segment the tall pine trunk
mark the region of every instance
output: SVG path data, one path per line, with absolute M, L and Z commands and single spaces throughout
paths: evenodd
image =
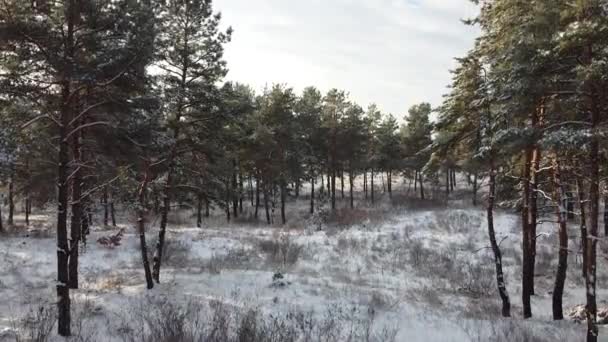
M 525 156 L 525 162 L 523 168 L 523 181 L 522 204 L 522 259 L 522 294 L 523 314 L 524 318 L 528 318 L 532 317 L 531 304 L 530 300 L 532 295 L 530 287 L 531 283 L 530 279 L 533 275 L 530 268 L 531 264 L 530 260 L 531 256 L 530 248 L 531 236 L 529 219 L 530 213 L 530 175 L 532 156 L 532 149 L 527 149 Z
M 104 226 L 108 226 L 109 220 L 109 207 L 108 190 L 107 186 L 104 186 L 103 189 L 103 199 L 104 215 L 103 222 Z
M 197 197 L 197 228 L 202 228 L 202 211 L 203 201 L 203 197 L 202 193 L 199 193 Z
M 350 187 L 349 191 L 350 199 L 350 208 L 353 209 L 354 209 L 354 179 L 353 172 L 352 169 L 349 173 L 349 179 Z
M 140 243 L 140 248 L 145 277 L 146 281 L 147 289 L 152 289 L 154 286 L 154 282 L 149 263 L 146 239 L 145 232 L 145 194 L 147 189 L 147 185 L 150 180 L 149 177 L 149 172 L 150 171 L 146 170 L 144 178 L 139 190 L 138 195 L 137 218 L 137 224 Z
M 331 176 L 331 206 L 332 210 L 335 210 L 336 208 L 336 171 L 335 167 L 332 167 Z
M 374 170 L 375 169 L 371 168 L 371 175 L 370 173 L 371 181 L 370 179 L 371 185 L 370 183 L 371 189 L 370 187 L 371 193 L 371 201 L 373 205 L 375 201 L 374 180 Z
M 363 187 L 364 185 L 364 194 L 366 201 L 368 198 L 368 188 L 367 173 L 367 169 L 365 169 L 363 174 L 364 178 Z
M 559 242 L 559 256 L 552 301 L 553 315 L 553 320 L 563 320 L 563 306 L 562 301 L 567 271 L 568 251 L 567 213 L 563 204 L 564 194 L 564 188 L 562 183 L 560 165 L 556 155 L 553 164 L 553 177 L 554 199 L 556 207 L 556 215 L 558 224 Z
M 314 214 L 315 194 L 315 182 L 314 171 L 311 170 L 311 177 L 310 181 L 311 185 L 310 206 L 310 214 Z
M 9 179 L 8 190 L 8 207 L 9 205 L 8 211 L 9 209 L 7 224 L 10 226 L 14 225 L 14 213 L 15 209 L 14 198 L 14 184 L 13 175 L 11 174 Z
M 500 248 L 496 240 L 496 236 L 494 226 L 494 221 L 493 216 L 496 191 L 496 170 L 493 162 L 491 162 L 489 185 L 489 190 L 487 208 L 487 216 L 488 232 L 491 245 L 494 256 L 495 264 L 497 285 L 502 304 L 502 317 L 510 317 L 510 301 L 505 282 L 502 266 L 502 256 Z
M 341 188 L 341 198 L 343 199 L 345 198 L 344 189 L 344 172 L 341 168 L 340 174 Z
M 424 185 L 422 172 L 418 171 L 419 178 L 420 192 L 421 200 L 425 200 L 425 198 Z
M 69 272 L 69 287 L 73 289 L 78 289 L 78 270 L 79 244 L 82 225 L 83 213 L 81 196 L 82 198 L 81 184 L 82 186 L 81 157 L 80 134 L 74 134 L 72 141 L 73 162 L 75 169 L 72 176 L 72 209 L 70 227 L 70 239 L 69 243 L 70 249 L 68 264 Z
M 259 213 L 260 195 L 260 182 L 259 178 L 260 177 L 256 178 L 255 198 L 255 205 L 254 218 L 257 220 L 259 216 L 258 211 Z
M 112 196 L 109 206 L 110 206 L 110 213 L 112 225 L 114 227 L 116 227 L 116 219 L 115 212 L 114 197 Z
M 586 209 L 586 201 L 584 187 L 585 186 L 584 181 L 579 175 L 577 178 L 577 188 L 579 204 L 579 209 L 580 213 L 579 218 L 579 223 L 581 238 L 581 248 L 583 257 L 582 264 L 582 275 L 586 280 L 587 274 L 587 232 Z
M 473 195 L 472 202 L 473 206 L 476 206 L 477 204 L 478 183 L 478 178 L 477 173 L 474 174 L 473 185 Z
M 286 183 L 283 179 L 281 182 L 280 191 L 281 209 L 280 207 L 282 224 L 285 225 L 286 223 L 286 214 L 285 210 L 286 194 Z

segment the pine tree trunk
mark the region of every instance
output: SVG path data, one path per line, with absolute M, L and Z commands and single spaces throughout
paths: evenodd
M 301 183 L 299 178 L 297 178 L 295 182 L 295 187 L 294 185 L 295 191 L 295 198 L 298 199 L 299 199 Z
M 331 206 L 332 210 L 335 210 L 336 208 L 336 172 L 335 168 L 332 168 L 331 181 Z
M 81 187 L 82 183 L 82 172 L 80 171 L 81 159 L 80 134 L 74 134 L 72 141 L 72 147 L 73 159 L 75 170 L 72 176 L 72 207 L 70 227 L 70 233 L 69 248 L 70 248 L 68 264 L 69 272 L 69 287 L 72 289 L 78 289 L 78 268 L 79 244 L 82 225 L 82 218 L 83 214 L 81 197 L 82 195 Z
M 25 223 L 29 228 L 30 222 L 30 204 L 29 193 L 26 193 L 25 206 L 25 211 L 24 209 L 25 217 Z
M 68 175 L 69 153 L 69 142 L 67 138 L 71 116 L 71 106 L 70 102 L 71 92 L 71 82 L 69 75 L 62 80 L 62 106 L 60 114 L 59 140 L 57 184 L 58 188 L 57 195 L 57 270 L 56 287 L 58 315 L 58 335 L 66 337 L 71 335 L 70 295 L 69 292 L 69 273 L 68 264 L 69 252 L 67 225 L 68 199 Z M 70 0 L 68 4 L 68 17 L 67 40 L 68 50 L 70 50 L 73 43 L 74 22 L 73 18 L 75 10 L 74 5 L 74 0 Z
M 108 195 L 108 191 L 107 186 L 104 186 L 103 191 L 103 197 L 104 213 L 104 217 L 103 222 L 104 226 L 108 226 L 109 220 L 109 210 Z
M 281 216 L 282 224 L 285 225 L 286 223 L 286 214 L 285 210 L 286 194 L 286 183 L 283 179 L 283 181 L 281 181 L 280 195 L 281 205 L 280 211 L 281 209 Z
M 231 221 L 231 205 L 230 186 L 230 180 L 226 180 L 225 185 L 225 209 L 226 219 L 228 223 Z
M 354 178 L 352 169 L 349 173 L 350 191 L 349 189 L 350 195 L 350 205 L 351 209 L 354 209 Z
M 446 199 L 450 198 L 449 197 L 450 191 L 450 170 L 448 169 L 446 169 Z
M 387 171 L 387 185 L 389 196 L 389 198 L 392 198 L 392 170 L 388 170 L 390 171 Z
M 595 131 L 599 124 L 600 114 L 597 103 L 592 95 L 586 95 L 588 107 L 591 113 L 591 125 L 592 135 L 590 144 L 589 163 L 589 212 L 590 216 L 589 223 L 589 228 L 587 238 L 587 245 L 586 300 L 587 326 L 588 324 L 587 339 L 588 342 L 596 342 L 598 335 L 597 317 L 596 286 L 597 244 L 599 236 L 599 196 L 600 174 L 599 137 Z M 586 48 L 589 61 L 590 65 L 592 61 L 592 46 Z M 593 88 L 587 91 L 593 93 Z
M 251 173 L 250 173 L 248 178 L 249 188 L 249 194 L 251 207 L 255 206 L 254 205 L 254 198 L 253 181 L 253 177 Z
M 238 166 L 236 160 L 233 160 L 232 186 L 231 189 L 232 195 L 233 215 L 235 219 L 238 217 L 238 210 L 239 200 L 240 194 L 239 196 L 238 191 L 237 186 L 238 188 L 237 174 Z
M 254 218 L 257 220 L 259 216 L 258 211 L 259 213 L 260 195 L 260 182 L 259 178 L 256 178 L 255 200 L 255 207 Z
M 197 228 L 202 228 L 202 214 L 203 196 L 200 192 L 197 197 Z
M 343 199 L 345 198 L 344 189 L 344 172 L 342 169 L 340 172 L 341 189 L 341 198 Z
M 207 194 L 206 193 L 204 198 L 205 206 L 205 218 L 209 218 L 210 216 L 210 203 L 209 198 Z
M 314 214 L 314 207 L 315 201 L 314 203 L 315 193 L 315 180 L 314 173 L 311 169 L 311 181 L 310 179 L 311 187 L 310 206 L 310 213 L 311 215 Z
M 562 203 L 564 196 L 564 189 L 561 178 L 560 165 L 556 155 L 554 158 L 553 173 L 554 201 L 556 206 L 556 213 L 559 230 L 559 256 L 552 301 L 553 307 L 553 320 L 563 320 L 563 307 L 562 302 L 563 294 L 567 272 L 568 250 L 567 212 Z
M 114 227 L 116 227 L 116 221 L 115 210 L 114 201 L 114 197 L 113 194 L 109 205 L 110 207 L 110 213 L 112 225 Z
M 149 180 L 149 173 L 147 169 L 145 175 L 138 194 L 137 222 L 140 244 L 140 248 L 141 254 L 145 277 L 146 281 L 147 289 L 152 289 L 154 286 L 154 282 L 150 268 L 150 263 L 149 265 L 147 246 L 145 232 L 145 195 L 147 187 Z
M 420 190 L 421 200 L 425 200 L 425 195 L 424 191 L 423 178 L 422 172 L 418 172 L 420 185 Z
M 2 205 L 3 205 L 0 201 L 0 234 L 4 232 L 3 222 L 2 211 Z
M 502 266 L 502 256 L 500 248 L 496 240 L 493 215 L 496 190 L 496 172 L 493 161 L 491 164 L 489 186 L 489 190 L 487 208 L 487 214 L 488 232 L 491 245 L 494 256 L 496 272 L 496 277 L 499 294 L 502 301 L 502 317 L 510 317 L 510 301 L 506 286 Z
M 604 196 L 604 236 L 607 237 L 608 237 L 608 196 L 606 193 Z
M 239 166 L 238 178 L 239 180 L 239 190 L 238 194 L 239 206 L 239 213 L 243 214 L 243 203 L 244 189 L 243 176 Z
M 269 193 L 268 191 L 266 182 L 264 182 L 264 203 L 266 216 L 267 224 L 271 225 L 271 220 L 269 204 Z
M 537 225 L 538 209 L 538 196 L 539 174 L 541 155 L 541 151 L 539 147 L 535 145 L 532 161 L 531 181 L 530 200 L 530 222 L 529 220 L 530 228 L 529 227 L 530 235 L 530 272 L 531 274 L 529 278 L 530 284 L 529 286 L 531 295 L 535 295 L 534 276 L 535 276 L 536 246 Z
M 371 189 L 371 201 L 373 205 L 375 200 L 374 187 L 374 170 L 375 169 L 371 168 L 371 175 L 370 173 L 371 181 L 370 179 L 371 185 L 370 183 Z
M 419 171 L 415 170 L 414 181 L 414 193 L 416 194 L 418 191 L 418 172 Z
M 163 252 L 167 225 L 168 221 L 168 216 L 170 204 L 170 196 L 172 184 L 172 167 L 170 167 L 168 173 L 166 181 L 164 187 L 163 200 L 163 204 L 161 210 L 161 219 L 159 233 L 154 255 L 153 256 L 153 265 L 152 274 L 153 278 L 156 283 L 160 283 L 160 271 L 162 260 L 162 254 Z
M 522 204 L 522 255 L 523 259 L 522 264 L 522 294 L 523 314 L 524 318 L 528 318 L 532 317 L 530 298 L 532 293 L 530 287 L 531 283 L 529 279 L 534 274 L 531 274 L 530 249 L 531 235 L 529 222 L 530 202 L 530 174 L 532 155 L 532 150 L 528 149 L 525 154 L 525 163 L 523 169 L 523 181 Z
M 473 206 L 475 206 L 477 205 L 477 201 L 478 183 L 478 178 L 477 173 L 474 174 L 473 187 L 473 195 L 472 202 Z
M 7 223 L 10 226 L 14 225 L 14 213 L 15 209 L 14 200 L 14 186 L 13 175 L 11 173 L 11 175 L 9 179 L 8 189 L 9 187 L 8 194 L 8 201 L 9 211 Z
M 367 201 L 368 197 L 368 188 L 367 173 L 367 169 L 365 169 L 363 174 L 364 178 L 364 182 L 363 182 L 365 198 Z
M 580 216 L 579 215 L 580 224 L 579 222 L 581 237 L 581 246 L 583 258 L 582 263 L 582 275 L 586 280 L 587 274 L 587 240 L 588 236 L 587 232 L 586 213 L 585 206 L 586 208 L 586 202 L 584 188 L 584 182 L 580 175 L 577 179 L 577 189 L 578 193 Z

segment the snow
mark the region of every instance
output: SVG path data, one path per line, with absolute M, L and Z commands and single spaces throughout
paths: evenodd
M 397 329 L 396 341 L 468 341 L 485 340 L 477 333 L 491 334 L 497 324 L 520 324 L 560 335 L 560 330 L 573 331 L 582 338 L 585 332 L 584 324 L 569 322 L 551 323 L 551 295 L 555 266 L 557 262 L 556 225 L 549 223 L 539 225 L 539 251 L 536 282 L 537 295 L 532 298 L 534 319 L 521 322 L 520 287 L 520 248 L 519 219 L 518 214 L 498 211 L 495 215 L 496 234 L 504 254 L 505 280 L 513 306 L 513 319 L 503 320 L 500 315 L 494 279 L 489 294 L 477 298 L 458 289 L 444 273 L 453 272 L 426 265 L 413 266 L 411 258 L 414 248 L 452 258 L 456 267 L 465 262 L 495 269 L 488 242 L 484 209 L 462 207 L 424 210 L 387 209 L 380 220 L 369 219 L 344 229 L 327 229 L 320 231 L 310 228 L 305 218 L 294 219 L 292 229 L 235 223 L 229 224 L 213 219 L 202 229 L 179 225 L 169 226 L 166 239 L 185 247 L 187 257 L 177 263 L 165 263 L 161 273 L 161 285 L 146 291 L 136 228 L 128 225 L 121 245 L 111 250 L 96 243 L 97 238 L 116 233 L 95 226 L 80 257 L 81 290 L 71 291 L 73 303 L 92 301 L 98 315 L 105 317 L 99 324 L 100 331 L 110 330 L 106 322 L 126 313 L 127 308 L 150 296 L 167 296 L 176 300 L 188 298 L 205 303 L 219 301 L 235 307 L 260 309 L 265 313 L 286 312 L 295 309 L 320 313 L 331 306 L 373 309 L 377 324 Z M 0 339 L 12 334 L 16 320 L 37 304 L 54 302 L 56 271 L 56 242 L 51 233 L 48 237 L 0 236 Z M 585 302 L 585 291 L 580 282 L 580 267 L 570 255 L 564 303 L 565 312 Z M 295 264 L 271 261 L 261 246 L 266 241 L 285 241 L 300 248 Z M 598 298 L 606 298 L 605 283 L 608 279 L 605 270 L 598 269 Z M 287 286 L 272 286 L 275 272 L 284 273 Z M 103 342 L 118 340 L 114 331 L 101 332 Z M 155 230 L 147 232 L 149 251 L 154 249 Z M 51 226 L 52 217 L 37 216 L 35 220 Z M 308 204 L 304 201 L 293 210 L 305 212 Z M 545 248 L 553 259 L 541 261 Z M 575 224 L 570 224 L 571 235 L 576 237 Z M 602 329 L 599 338 L 605 338 L 608 333 Z

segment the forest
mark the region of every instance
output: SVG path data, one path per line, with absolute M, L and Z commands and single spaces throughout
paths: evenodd
M 297 341 L 599 341 L 606 337 L 608 282 L 608 178 L 608 0 L 475 0 L 479 14 L 462 22 L 479 28 L 479 35 L 467 55 L 457 56 L 449 91 L 437 105 L 422 101 L 402 114 L 386 113 L 377 105 L 357 105 L 346 89 L 295 88 L 278 82 L 260 89 L 225 78 L 230 67 L 223 54 L 240 23 L 225 23 L 211 0 L 0 0 L 0 299 L 0 337 L 0 341 Z

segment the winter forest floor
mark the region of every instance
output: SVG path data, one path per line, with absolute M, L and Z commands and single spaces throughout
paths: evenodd
M 585 326 L 570 319 L 555 324 L 551 319 L 551 294 L 557 261 L 556 224 L 546 223 L 540 225 L 533 306 L 534 319 L 521 320 L 521 258 L 519 217 L 515 212 L 497 211 L 495 225 L 503 253 L 507 284 L 512 304 L 513 319 L 501 319 L 494 273 L 494 266 L 486 229 L 485 212 L 482 207 L 473 208 L 465 195 L 456 193 L 448 205 L 435 201 L 421 202 L 396 191 L 391 200 L 384 193 L 374 207 L 359 201 L 356 210 L 340 209 L 319 232 L 308 212 L 308 200 L 305 196 L 288 204 L 288 224 L 268 226 L 253 222 L 248 204 L 240 218 L 228 224 L 219 211 L 206 220 L 202 229 L 195 228 L 193 213 L 185 210 L 172 212 L 165 262 L 161 274 L 161 284 L 150 290 L 145 289 L 138 239 L 130 213 L 125 212 L 119 226 L 126 229 L 121 245 L 111 249 L 97 243 L 98 238 L 116 233 L 117 228 L 95 226 L 81 255 L 80 268 L 81 289 L 72 291 L 73 341 L 222 341 L 231 340 L 254 341 L 584 341 Z M 0 341 L 24 341 L 32 335 L 51 336 L 49 341 L 55 341 L 54 315 L 56 256 L 53 213 L 40 211 L 33 218 L 34 231 L 17 230 L 0 238 Z M 585 301 L 579 260 L 570 254 L 564 304 L 566 312 Z M 608 272 L 604 266 L 598 270 L 598 306 L 606 307 Z M 149 249 L 153 250 L 157 224 L 152 216 L 147 234 Z M 577 222 L 571 222 L 571 236 L 577 237 Z M 601 329 L 601 340 L 608 341 L 608 331 Z M 571 240 L 571 250 L 578 250 L 578 242 Z M 348 200 L 339 201 L 339 207 L 348 206 Z

